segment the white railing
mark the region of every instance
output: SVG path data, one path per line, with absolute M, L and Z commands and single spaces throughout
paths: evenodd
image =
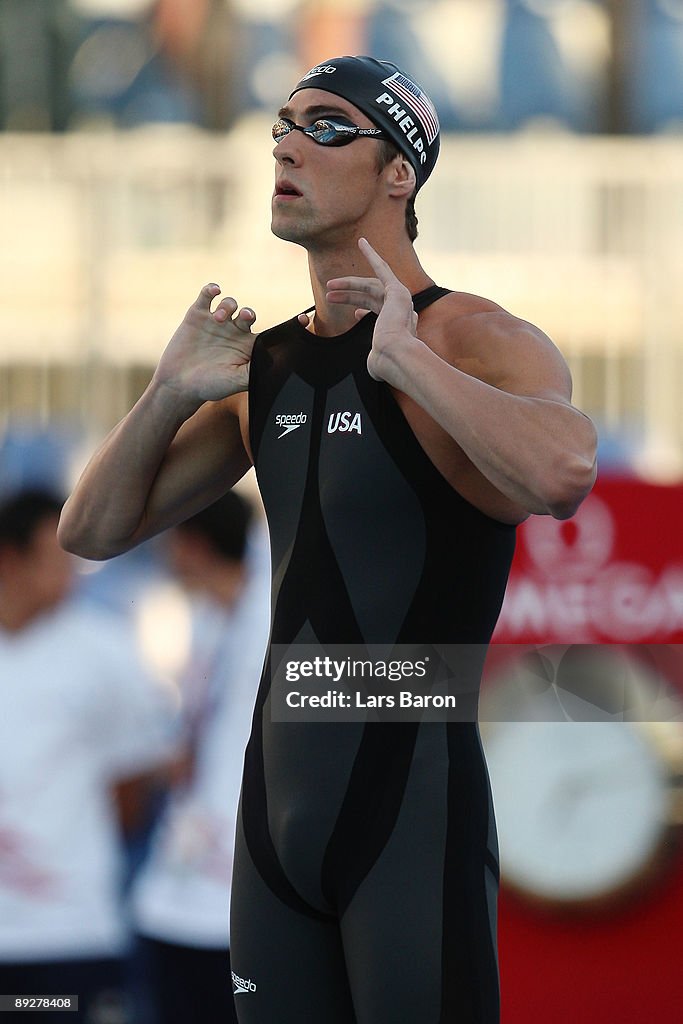
M 259 326 L 270 326 L 309 303 L 305 253 L 271 237 L 268 225 L 273 173 L 268 121 L 258 117 L 243 121 L 228 137 L 209 136 L 193 129 L 154 129 L 117 135 L 0 136 L 0 215 L 5 242 L 0 255 L 0 401 L 14 409 L 22 369 L 54 374 L 56 366 L 75 396 L 79 374 L 101 381 L 98 399 L 72 399 L 91 426 L 103 426 L 127 404 L 129 392 L 120 384 L 131 366 L 150 367 L 202 282 L 213 279 L 257 310 Z M 543 327 L 563 350 L 574 372 L 576 402 L 616 430 L 626 426 L 642 434 L 649 453 L 672 467 L 683 464 L 683 405 L 679 398 L 683 376 L 683 289 L 683 138 L 611 139 L 531 132 L 511 137 L 446 137 L 437 169 L 418 200 L 420 258 L 432 276 L 445 285 L 490 296 L 514 313 Z M 53 384 L 39 387 L 40 409 L 48 414 Z

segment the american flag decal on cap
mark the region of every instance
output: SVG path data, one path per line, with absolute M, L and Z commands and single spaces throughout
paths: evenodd
M 390 77 L 384 80 L 382 84 L 391 88 L 393 92 L 411 107 L 420 120 L 430 145 L 439 133 L 439 121 L 435 108 L 429 99 L 416 84 L 400 72 L 397 72 Z

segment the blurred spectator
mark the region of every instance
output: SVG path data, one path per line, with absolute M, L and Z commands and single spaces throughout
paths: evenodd
M 136 657 L 128 633 L 111 617 L 83 609 L 72 596 L 72 559 L 57 545 L 56 530 L 61 502 L 46 490 L 24 490 L 0 504 L 0 993 L 78 995 L 80 1018 L 93 1024 L 122 1020 L 119 1004 L 126 933 L 120 899 L 120 873 L 123 866 L 121 837 L 116 818 L 115 784 L 148 769 L 168 753 L 168 709 L 160 691 L 145 674 Z M 42 1019 L 63 1020 L 62 1012 L 45 1012 Z
M 546 115 L 565 123 L 568 119 L 568 91 L 559 50 L 543 6 L 531 5 L 525 0 L 508 0 L 508 14 L 503 43 L 501 63 L 501 92 L 504 128 L 516 128 L 533 116 Z
M 76 425 L 63 422 L 40 423 L 29 418 L 15 418 L 6 423 L 0 439 L 0 502 L 11 495 L 23 490 L 32 489 L 48 490 L 52 493 L 61 491 L 68 472 L 70 459 L 80 435 Z
M 235 1020 L 229 958 L 229 901 L 236 816 L 243 760 L 268 631 L 268 570 L 256 544 L 248 545 L 250 506 L 234 491 L 169 533 L 171 565 L 193 598 L 193 646 L 181 685 L 186 748 L 178 762 L 175 783 L 152 841 L 150 855 L 134 885 L 132 910 L 141 936 L 140 951 L 158 1024 L 225 1024 Z
M 474 45 L 480 50 L 483 41 L 478 39 L 475 45 L 467 40 L 468 10 L 463 8 L 461 3 L 451 4 L 433 0 L 416 4 L 403 0 L 378 0 L 367 10 L 365 40 L 357 49 L 343 52 L 369 53 L 394 62 L 400 67 L 408 66 L 432 99 L 438 111 L 442 130 L 454 130 L 469 127 L 467 113 L 454 103 L 454 78 L 462 78 L 462 71 L 452 65 L 462 63 L 462 55 L 457 50 L 464 35 L 466 40 L 462 49 L 468 50 Z M 438 29 L 448 41 L 448 60 L 442 61 L 443 48 L 434 32 L 437 26 L 430 21 L 434 15 L 439 18 Z M 483 42 L 487 49 L 495 47 L 495 38 L 491 37 Z M 432 33 L 423 29 L 428 18 Z M 475 127 L 480 127 L 475 115 L 472 119 Z M 479 52 L 475 59 L 481 59 Z
M 672 130 L 680 131 L 683 126 L 683 2 L 679 0 L 642 0 L 638 3 L 624 6 L 619 16 L 626 22 L 625 29 L 626 62 L 622 83 L 630 130 L 645 132 Z
M 0 126 L 13 131 L 65 129 L 70 113 L 67 80 L 68 66 L 74 51 L 77 19 L 67 0 L 0 0 Z
M 502 39 L 500 63 L 500 127 L 507 130 L 517 129 L 540 118 L 581 131 L 599 131 L 605 127 L 607 74 L 610 53 L 608 14 L 599 0 L 506 0 L 506 20 Z
M 154 18 L 154 32 L 164 54 L 180 74 L 180 78 L 193 86 L 201 102 L 201 125 L 212 130 L 225 130 L 233 123 L 236 113 L 234 82 L 237 71 L 242 72 L 244 67 L 238 63 L 244 40 L 240 22 L 234 12 L 231 0 L 156 0 Z
M 126 128 L 148 123 L 201 122 L 201 104 L 194 85 L 164 50 L 163 40 L 156 37 L 154 21 L 157 5 L 147 0 L 137 0 L 123 9 L 109 0 L 79 1 L 78 43 L 68 73 L 70 95 L 74 111 L 71 127 L 86 126 L 90 124 Z
M 196 123 L 208 129 L 225 130 L 234 121 L 235 109 L 233 84 L 236 68 L 235 59 L 241 50 L 238 21 L 228 0 L 136 0 L 122 8 L 109 0 L 80 1 L 79 39 L 69 71 L 70 94 L 76 114 L 73 124 L 102 123 L 125 128 L 147 123 Z

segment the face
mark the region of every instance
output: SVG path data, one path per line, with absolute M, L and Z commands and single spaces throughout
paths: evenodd
M 192 593 L 205 594 L 226 607 L 231 607 L 236 601 L 242 589 L 245 578 L 245 568 L 241 562 L 220 556 L 205 537 L 190 530 L 177 529 L 169 532 L 167 539 L 171 568 L 183 586 Z
M 30 605 L 35 612 L 43 612 L 57 606 L 68 595 L 73 583 L 73 558 L 60 547 L 56 533 L 58 519 L 50 517 L 38 524 L 27 547 L 19 549 L 6 549 L 3 558 L 3 571 L 8 589 L 12 588 L 26 604 Z
M 346 241 L 355 241 L 380 194 L 380 178 L 378 170 L 378 140 L 371 138 L 358 138 L 343 147 L 323 146 L 301 132 L 293 130 L 274 146 L 273 154 L 276 160 L 271 229 L 278 237 L 300 244 L 307 248 L 336 247 Z M 303 89 L 296 93 L 278 114 L 305 128 L 324 116 L 345 120 L 363 128 L 376 128 L 368 117 L 351 103 L 331 93 L 316 89 Z
M 207 572 L 212 566 L 212 553 L 203 538 L 189 531 L 181 530 L 171 530 L 167 536 L 167 549 L 172 570 L 186 588 L 191 591 L 203 591 Z

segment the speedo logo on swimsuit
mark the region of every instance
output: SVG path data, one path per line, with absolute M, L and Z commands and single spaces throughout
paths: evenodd
M 290 433 L 307 422 L 307 414 L 303 413 L 295 414 L 277 414 L 275 417 L 275 422 L 277 426 L 284 428 L 281 434 L 277 435 L 279 439 Z
M 233 994 L 245 993 L 250 992 L 254 992 L 258 989 L 256 985 L 251 979 L 244 979 L 240 977 L 233 971 L 231 971 L 232 980 L 234 985 Z
M 327 433 L 342 432 L 356 432 L 360 435 L 362 431 L 361 415 L 359 412 L 342 411 L 330 413 L 327 429 Z

